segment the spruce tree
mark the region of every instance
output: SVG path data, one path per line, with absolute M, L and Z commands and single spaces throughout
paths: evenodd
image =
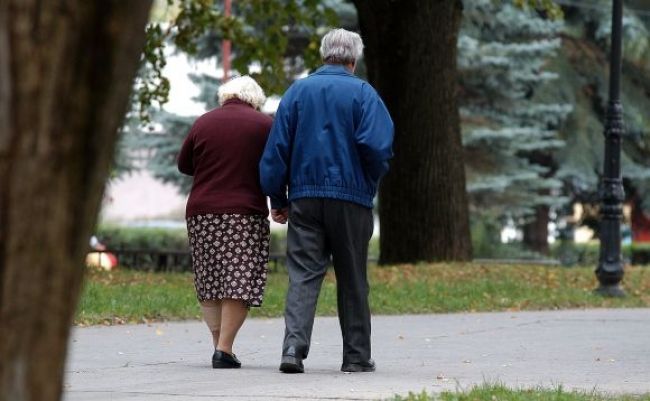
M 562 182 L 555 177 L 555 167 L 551 157 L 551 151 L 564 147 L 564 141 L 558 138 L 557 129 L 573 107 L 565 102 L 541 102 L 536 97 L 536 93 L 557 80 L 558 76 L 546 68 L 546 63 L 557 51 L 561 44 L 558 36 L 564 27 L 561 21 L 540 18 L 532 12 L 504 2 L 496 3 L 490 0 L 469 0 L 465 2 L 464 20 L 459 41 L 460 84 L 462 89 L 461 115 L 463 120 L 463 138 L 466 154 L 467 183 L 472 213 L 475 220 L 502 218 L 510 218 L 520 222 L 537 218 L 540 210 L 548 216 L 548 207 L 560 207 L 566 200 L 561 194 Z
M 607 2 L 595 2 L 590 5 L 578 4 L 565 8 L 567 31 L 561 53 L 553 61 L 554 67 L 561 71 L 561 83 L 547 92 L 547 99 L 564 99 L 574 104 L 576 109 L 569 117 L 561 133 L 568 146 L 555 152 L 554 156 L 560 166 L 557 176 L 564 181 L 569 194 L 576 202 L 598 204 L 597 189 L 602 172 L 603 160 L 603 137 L 607 99 L 608 54 L 611 29 L 611 5 Z M 625 9 L 623 23 L 623 35 L 624 55 L 621 97 L 624 115 L 625 133 L 621 158 L 622 172 L 627 187 L 639 196 L 644 209 L 650 210 L 650 103 L 650 15 L 642 10 Z

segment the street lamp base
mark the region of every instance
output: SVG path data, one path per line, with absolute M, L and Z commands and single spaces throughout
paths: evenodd
M 618 283 L 613 285 L 601 285 L 593 291 L 598 295 L 609 298 L 622 298 L 626 296 L 625 292 Z

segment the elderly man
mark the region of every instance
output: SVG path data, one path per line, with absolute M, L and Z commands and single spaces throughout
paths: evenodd
M 336 28 L 323 37 L 320 50 L 324 65 L 309 76 L 294 83 L 283 96 L 260 165 L 262 190 L 271 198 L 272 218 L 279 223 L 289 222 L 287 242 L 287 267 L 290 281 L 285 310 L 286 327 L 280 371 L 287 373 L 304 373 L 303 361 L 308 354 L 318 295 L 331 257 L 337 281 L 338 312 L 343 340 L 343 362 L 341 370 L 347 372 L 372 372 L 376 368 L 371 356 L 370 334 L 371 330 L 366 267 L 368 244 L 373 232 L 373 201 L 380 178 L 388 171 L 388 162 L 392 156 L 393 124 L 385 105 L 371 85 L 353 75 L 357 62 L 362 55 L 363 44 L 359 34 Z

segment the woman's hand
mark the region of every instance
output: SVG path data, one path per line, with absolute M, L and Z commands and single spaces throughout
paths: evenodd
M 271 209 L 271 217 L 274 222 L 282 224 L 286 224 L 288 219 L 289 209 L 287 208 L 283 208 L 281 209 Z

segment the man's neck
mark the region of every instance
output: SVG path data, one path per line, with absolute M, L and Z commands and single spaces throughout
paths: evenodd
M 332 63 L 325 63 L 326 65 L 335 66 L 341 66 L 347 69 L 350 73 L 354 73 L 354 72 L 356 65 L 353 63 L 344 64 Z

